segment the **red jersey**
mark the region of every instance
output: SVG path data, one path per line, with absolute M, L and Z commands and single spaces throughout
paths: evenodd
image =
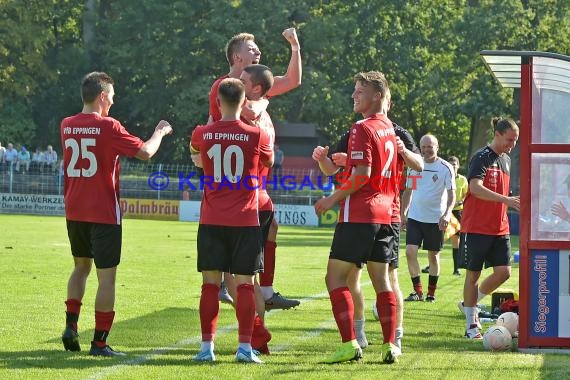
M 396 174 L 397 168 L 397 149 L 394 129 L 391 122 L 385 114 L 376 114 L 368 118 L 358 121 L 351 128 L 347 156 L 347 178 L 357 165 L 365 165 L 371 167 L 370 181 L 340 202 L 340 215 L 339 222 L 367 223 L 380 224 L 391 224 L 393 203 L 398 189 Z
M 260 128 L 264 129 L 269 136 L 271 149 L 273 149 L 275 138 L 275 132 L 273 124 L 271 119 L 269 115 L 265 110 L 260 115 L 258 123 Z M 270 197 L 265 187 L 261 186 L 259 190 L 259 211 L 274 211 L 274 206 Z M 259 167 L 260 171 L 259 174 L 259 178 L 269 178 L 270 172 L 270 168 L 265 166 L 260 163 Z M 271 180 L 267 180 L 267 183 L 271 183 L 272 177 Z
M 461 221 L 461 232 L 500 236 L 509 234 L 509 227 L 507 215 L 507 206 L 501 202 L 486 201 L 476 197 L 468 190 L 467 195 L 464 201 L 464 205 Z M 494 192 L 505 196 L 509 196 L 510 176 L 510 157 L 506 154 L 498 155 L 488 146 L 477 151 L 469 163 L 468 180 L 475 178 L 483 179 L 483 186 Z
M 413 138 L 409 132 L 404 128 L 400 126 L 395 123 L 393 123 L 394 128 L 396 136 L 400 138 L 404 144 L 407 149 L 415 153 L 418 149 Z M 401 223 L 401 216 L 400 212 L 401 208 L 400 195 L 400 188 L 397 189 L 392 212 L 392 223 Z M 405 179 L 403 176 L 405 167 L 405 163 L 402 157 L 398 154 L 397 166 L 396 175 L 396 181 L 399 186 L 405 183 Z
M 201 204 L 200 217 L 200 224 L 228 226 L 259 226 L 258 204 L 259 172 L 260 161 L 267 161 L 273 158 L 273 152 L 268 134 L 263 129 L 245 124 L 241 121 L 219 121 L 212 124 L 197 127 L 192 134 L 191 147 L 193 152 L 200 152 L 202 160 L 204 175 L 202 180 L 204 192 Z
M 218 90 L 220 82 L 224 79 L 229 78 L 227 74 L 220 77 L 214 81 L 211 88 L 209 96 L 209 114 L 214 122 L 219 121 L 222 117 L 220 109 L 218 105 L 217 100 Z
M 119 156 L 134 157 L 143 145 L 143 141 L 137 137 L 132 135 L 122 126 L 120 122 L 110 117 L 103 117 L 96 113 L 80 113 L 62 120 L 60 128 L 62 146 L 64 150 L 63 157 L 64 185 L 64 196 L 66 219 L 74 221 L 81 221 L 108 224 L 121 224 L 121 218 L 119 202 Z

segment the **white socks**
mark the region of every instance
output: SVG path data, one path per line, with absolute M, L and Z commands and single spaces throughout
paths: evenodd
M 264 300 L 268 300 L 273 296 L 274 292 L 273 287 L 271 286 L 260 286 L 261 291 L 264 298 Z
M 477 307 L 464 307 L 464 311 L 466 316 L 466 329 L 472 328 L 471 327 L 471 325 L 476 324 L 476 320 L 478 312 Z
M 202 341 L 201 344 L 201 350 L 202 352 L 209 351 L 213 351 L 214 349 L 214 342 L 212 341 Z
M 403 335 L 404 332 L 403 327 L 397 327 L 395 331 L 395 340 L 394 344 L 400 349 L 400 352 L 402 348 L 401 346 L 401 342 Z
M 354 327 L 356 338 L 358 343 L 361 348 L 366 348 L 368 345 L 368 343 L 365 332 L 365 319 L 356 320 L 355 318 L 354 323 Z

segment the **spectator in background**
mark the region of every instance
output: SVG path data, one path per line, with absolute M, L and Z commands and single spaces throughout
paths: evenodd
M 0 174 L 3 170 L 4 156 L 4 154 L 6 150 L 2 145 L 0 141 Z
M 43 169 L 44 161 L 44 153 L 42 152 L 40 147 L 36 147 L 36 151 L 32 154 L 31 165 L 31 171 L 34 173 L 41 173 Z
M 452 156 L 447 160 L 453 167 L 455 172 L 456 192 L 456 197 L 455 206 L 451 212 L 460 224 L 463 208 L 463 203 L 467 194 L 468 188 L 468 183 L 467 178 L 459 173 L 460 164 L 459 160 L 456 156 Z M 460 276 L 459 267 L 459 248 L 460 232 L 458 232 L 450 237 L 452 244 L 453 260 L 454 268 L 453 275 Z
M 6 165 L 6 170 L 10 171 L 10 172 L 14 169 L 13 167 L 17 161 L 18 152 L 13 148 L 13 144 L 9 143 L 5 152 L 4 153 L 4 162 Z
M 18 156 L 16 164 L 16 171 L 20 173 L 20 167 L 22 167 L 22 174 L 27 173 L 29 172 L 30 164 L 31 160 L 29 151 L 28 151 L 23 145 L 18 153 Z
M 274 153 L 275 161 L 273 169 L 274 169 L 274 175 L 278 178 L 280 178 L 282 174 L 282 164 L 284 160 L 284 152 L 280 149 L 278 144 L 276 142 L 274 145 Z
M 44 159 L 45 167 L 47 168 L 48 172 L 52 173 L 56 170 L 58 162 L 58 156 L 56 152 L 51 145 L 47 145 L 47 150 L 44 154 Z

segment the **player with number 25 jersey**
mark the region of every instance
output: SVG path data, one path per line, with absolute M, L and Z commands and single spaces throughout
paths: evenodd
M 119 196 L 119 156 L 134 157 L 144 144 L 141 139 L 130 134 L 116 119 L 95 113 L 80 113 L 64 119 L 61 124 L 61 131 L 62 145 L 64 149 L 64 166 L 66 213 L 67 220 L 83 221 L 106 224 L 121 224 L 121 218 Z M 86 194 L 96 194 L 96 196 L 86 196 Z

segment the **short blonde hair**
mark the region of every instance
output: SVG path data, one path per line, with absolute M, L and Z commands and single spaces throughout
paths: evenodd
M 389 92 L 389 88 L 387 80 L 384 74 L 380 72 L 376 71 L 370 71 L 368 72 L 361 72 L 357 74 L 353 78 L 355 82 L 359 82 L 364 85 L 367 86 L 371 85 L 375 90 L 381 94 L 382 99 L 386 98 Z
M 254 41 L 255 39 L 254 35 L 249 33 L 239 33 L 231 38 L 226 45 L 225 51 L 226 53 L 226 57 L 231 67 L 234 64 L 233 59 L 233 55 L 241 48 L 242 44 L 248 41 Z

